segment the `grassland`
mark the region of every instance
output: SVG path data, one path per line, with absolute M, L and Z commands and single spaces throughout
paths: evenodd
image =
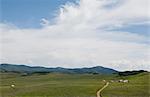
M 149 90 L 150 85 L 149 83 L 150 73 L 144 73 L 136 75 L 124 77 L 120 77 L 116 75 L 99 75 L 85 74 L 81 75 L 77 74 L 52 74 L 40 75 L 36 74 L 28 76 L 21 76 L 20 74 L 12 73 L 0 73 L 1 78 L 0 83 L 0 96 L 3 97 L 96 97 L 96 91 L 100 89 L 100 88 L 106 83 L 101 80 L 105 80 L 104 79 L 108 81 L 112 80 L 127 79 L 131 82 L 127 83 L 120 83 L 116 82 L 110 83 L 110 84 L 102 93 L 103 97 L 150 97 L 150 88 Z M 9 86 L 13 84 L 15 84 L 15 88 L 14 89 Z

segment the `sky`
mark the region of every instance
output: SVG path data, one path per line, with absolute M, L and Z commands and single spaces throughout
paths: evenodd
M 33 66 L 58 67 L 74 68 L 85 67 L 102 66 L 111 68 L 122 71 L 127 70 L 139 70 L 141 69 L 150 71 L 150 63 L 149 59 L 150 55 L 149 46 L 150 41 L 149 38 L 150 17 L 149 8 L 150 0 L 1 0 L 0 13 L 0 50 L 1 48 L 0 57 L 0 63 L 25 64 Z
M 67 2 L 73 2 L 76 0 L 1 0 L 2 17 L 1 22 L 6 23 L 12 23 L 16 25 L 17 27 L 22 28 L 36 28 L 41 27 L 40 22 L 41 18 L 45 18 L 49 19 L 53 18 L 59 9 L 60 6 L 65 4 Z

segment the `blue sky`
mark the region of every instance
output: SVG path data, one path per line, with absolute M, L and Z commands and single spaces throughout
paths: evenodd
M 119 70 L 135 70 L 139 69 L 150 70 L 149 51 L 149 37 L 150 17 L 148 13 L 149 0 L 1 0 L 1 12 L 0 29 L 2 30 L 0 33 L 2 36 L 0 40 L 0 47 L 2 47 L 2 55 L 0 52 L 0 62 L 4 63 L 23 64 L 28 64 L 36 66 L 36 65 L 50 67 L 69 67 L 73 68 L 82 67 L 90 67 L 100 65 L 107 67 L 113 68 Z
M 60 6 L 61 5 L 63 5 L 67 2 L 72 2 L 75 0 L 1 0 L 2 15 L 2 19 L 1 22 L 6 22 L 11 23 L 21 28 L 37 28 L 41 26 L 40 24 L 40 20 L 41 18 L 45 18 L 50 19 L 54 17 L 56 13 Z

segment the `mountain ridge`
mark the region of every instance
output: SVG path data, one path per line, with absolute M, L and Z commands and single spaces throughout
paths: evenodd
M 112 74 L 117 73 L 119 72 L 113 69 L 100 66 L 91 67 L 87 68 L 89 67 L 79 68 L 61 68 L 63 67 L 50 68 L 38 66 L 34 66 L 20 65 L 12 64 L 2 63 L 4 64 L 0 64 L 0 72 L 14 72 L 29 73 L 41 72 L 56 73 L 63 73 L 78 74 L 84 74 L 88 73 L 95 74 Z

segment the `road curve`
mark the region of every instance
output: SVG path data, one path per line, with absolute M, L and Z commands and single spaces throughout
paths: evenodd
M 109 82 L 107 82 L 102 88 L 98 90 L 96 94 L 97 94 L 97 97 L 102 97 L 101 93 L 109 84 Z

